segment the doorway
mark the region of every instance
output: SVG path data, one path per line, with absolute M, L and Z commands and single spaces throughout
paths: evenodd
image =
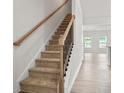
M 85 53 L 106 53 L 107 52 L 107 48 L 109 41 L 109 35 L 108 31 L 84 31 L 84 49 Z

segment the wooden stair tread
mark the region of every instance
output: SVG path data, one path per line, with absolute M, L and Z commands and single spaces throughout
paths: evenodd
M 59 45 L 54 44 L 52 45 L 48 45 L 45 47 L 59 47 Z M 51 49 L 50 51 L 52 51 Z M 47 51 L 48 51 L 48 50 L 47 49 Z
M 31 93 L 29 92 L 21 91 L 18 93 Z M 32 93 L 33 93 L 33 92 L 32 91 Z
M 56 44 L 48 44 L 50 45 L 54 45 L 58 46 L 60 44 L 58 43 Z
M 59 73 L 59 69 L 55 68 L 42 67 L 35 67 L 29 70 L 30 71 L 40 72 L 47 73 L 54 73 L 58 74 Z
M 59 47 L 58 45 L 46 45 L 48 46 Z
M 51 40 L 48 41 L 58 42 L 60 40 L 56 39 L 53 39 Z
M 32 92 L 22 91 L 18 92 L 21 93 L 34 93 L 36 92 Z
M 46 50 L 46 51 L 43 52 L 45 53 L 60 53 L 60 51 L 50 51 Z
M 56 37 L 54 36 L 59 37 L 62 35 L 56 34 L 54 34 L 53 37 Z
M 44 61 L 56 61 L 54 62 L 59 61 L 61 60 L 57 58 L 40 58 L 36 60 L 41 61 L 43 60 Z
M 34 78 L 30 77 L 26 79 L 21 82 L 21 85 L 25 85 L 34 86 L 42 87 L 53 88 L 57 88 L 57 80 L 52 79 L 54 80 L 50 79 L 45 78 L 47 79 L 43 78 Z

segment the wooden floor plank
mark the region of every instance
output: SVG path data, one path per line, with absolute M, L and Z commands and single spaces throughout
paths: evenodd
M 85 54 L 85 61 L 83 65 L 82 65 L 76 80 L 73 86 L 71 93 L 111 93 L 111 71 L 108 65 L 107 56 L 106 54 Z

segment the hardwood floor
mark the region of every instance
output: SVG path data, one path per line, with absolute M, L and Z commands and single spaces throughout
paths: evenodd
M 111 71 L 109 65 L 108 67 L 107 55 L 105 54 L 85 54 L 85 61 L 83 65 L 82 63 L 82 65 L 76 80 L 73 86 L 71 93 L 111 93 Z

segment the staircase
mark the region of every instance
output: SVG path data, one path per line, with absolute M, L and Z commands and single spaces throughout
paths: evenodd
M 65 32 L 71 20 L 72 16 L 71 14 L 68 14 L 64 19 L 60 25 L 57 30 L 52 37 L 53 38 L 49 41 L 49 45 L 46 46 L 46 50 L 45 51 L 41 53 L 41 57 L 37 59 L 36 60 L 36 66 L 30 69 L 29 70 L 29 77 L 24 80 L 20 82 L 20 86 L 21 90 L 19 93 L 62 93 L 61 89 L 62 90 L 65 91 L 60 87 L 64 85 L 62 84 L 60 84 L 60 79 L 61 69 L 60 71 L 61 66 L 60 61 L 61 63 L 61 53 L 59 43 L 59 41 L 62 35 L 64 35 Z M 68 39 L 67 43 L 65 46 L 67 47 L 63 48 L 66 49 L 66 50 L 63 50 L 63 54 L 65 53 L 66 55 L 69 53 L 70 45 L 73 43 L 68 43 L 69 41 Z M 63 55 L 63 59 L 64 63 L 63 67 L 64 69 L 64 74 L 63 79 L 65 75 L 66 77 L 67 65 L 68 67 L 68 62 L 65 62 L 64 58 L 67 59 L 67 56 L 66 57 Z M 71 56 L 68 56 L 68 60 L 69 58 Z M 68 48 L 68 51 L 65 51 L 67 50 Z M 69 46 L 67 46 L 68 45 L 69 44 Z

